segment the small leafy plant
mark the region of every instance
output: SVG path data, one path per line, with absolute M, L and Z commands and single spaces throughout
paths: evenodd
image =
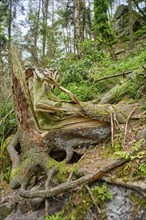
M 101 186 L 96 186 L 93 188 L 91 190 L 94 196 L 98 198 L 99 201 L 104 201 L 112 198 L 112 195 L 108 189 L 105 183 Z
M 62 217 L 62 213 L 60 212 L 57 213 L 57 214 L 50 216 L 46 217 L 45 220 L 66 220 L 66 219 Z

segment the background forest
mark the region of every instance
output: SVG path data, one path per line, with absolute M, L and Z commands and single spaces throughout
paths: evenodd
M 145 64 L 146 60 L 146 45 L 145 41 L 146 33 L 146 1 L 136 0 L 130 0 L 126 1 L 118 0 L 51 0 L 31 0 L 27 1 L 15 0 L 2 0 L 0 3 L 0 99 L 0 142 L 3 143 L 6 137 L 13 132 L 16 126 L 15 116 L 13 108 L 11 89 L 11 61 L 10 57 L 11 43 L 13 43 L 19 48 L 21 61 L 24 67 L 33 66 L 40 66 L 46 68 L 56 68 L 61 76 L 61 84 L 74 93 L 83 101 L 93 100 L 97 103 L 101 96 L 117 84 L 125 82 L 122 90 L 115 93 L 114 102 L 120 101 L 125 96 L 131 100 L 139 98 L 143 89 L 143 77 L 140 75 L 143 70 L 141 66 Z M 127 71 L 134 71 L 134 78 L 130 79 L 122 77 L 117 77 L 99 81 L 99 79 Z M 61 93 L 56 89 L 55 93 L 63 99 L 67 98 L 64 93 Z

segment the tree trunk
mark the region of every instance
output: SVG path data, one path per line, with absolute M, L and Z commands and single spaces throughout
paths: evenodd
M 37 15 L 35 23 L 34 34 L 34 60 L 38 65 L 38 54 L 37 50 L 38 50 L 37 46 L 39 33 L 39 22 L 40 16 L 41 4 L 41 0 L 39 0 L 38 11 L 37 10 Z
M 129 16 L 129 31 L 130 43 L 129 41 L 130 45 L 130 46 L 131 51 L 134 47 L 134 42 L 133 27 L 133 22 L 132 7 L 132 1 L 130 0 L 128 0 L 128 4 Z
M 75 33 L 75 42 L 78 56 L 80 59 L 81 53 L 81 49 L 82 35 L 81 26 L 82 28 L 81 17 L 81 2 L 80 0 L 76 0 L 74 3 L 74 17 Z
M 9 8 L 8 23 L 8 59 L 9 69 L 11 66 L 11 56 L 10 58 L 11 54 L 11 39 L 12 41 L 11 36 L 12 22 L 12 0 L 10 0 L 9 3 Z
M 45 62 L 46 48 L 47 32 L 47 27 L 48 29 L 47 25 L 48 21 L 47 23 L 48 15 L 48 0 L 42 0 L 42 9 L 43 17 L 42 32 L 42 54 L 43 66 L 45 66 Z

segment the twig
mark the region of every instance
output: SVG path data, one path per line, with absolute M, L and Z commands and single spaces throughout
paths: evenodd
M 94 213 L 89 209 L 91 208 L 88 208 L 88 210 L 91 214 L 95 220 L 99 220 L 98 219 Z
M 100 212 L 101 214 L 101 211 L 99 207 L 96 203 L 93 195 L 88 185 L 85 185 L 85 187 L 87 190 L 93 203 L 95 206 L 99 214 Z
M 124 143 L 123 144 L 127 143 L 126 142 L 126 139 L 127 135 L 128 125 L 130 118 L 135 111 L 137 107 L 135 109 L 131 111 L 131 112 L 128 116 L 125 126 L 124 139 Z
M 114 129 L 113 116 L 113 112 L 110 113 L 111 119 L 111 142 L 113 148 L 114 146 Z
M 5 117 L 1 119 L 0 124 L 0 126 L 4 124 L 6 120 L 9 116 L 10 115 L 14 112 L 14 109 L 12 109 Z
M 94 82 L 97 82 L 108 79 L 121 76 L 124 76 L 133 72 L 134 71 L 129 71 L 121 73 L 115 75 L 109 76 L 95 80 Z
M 11 97 L 12 95 L 11 93 L 7 98 L 4 105 L 6 105 Z

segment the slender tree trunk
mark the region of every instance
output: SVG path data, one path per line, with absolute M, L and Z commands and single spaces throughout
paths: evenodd
M 74 12 L 74 16 L 75 32 L 75 42 L 78 56 L 80 59 L 81 53 L 81 44 L 82 40 L 81 27 L 81 4 L 80 0 L 75 0 L 74 9 L 75 7 Z
M 130 0 L 128 0 L 128 4 L 129 14 L 129 31 L 130 43 L 129 41 L 130 45 L 130 46 L 131 51 L 134 47 L 134 42 L 133 27 L 133 23 L 132 8 L 132 1 Z
M 11 68 L 11 39 L 12 41 L 11 36 L 12 22 L 12 0 L 10 0 L 9 3 L 9 9 L 8 24 L 8 60 L 9 68 Z
M 41 4 L 41 0 L 39 0 L 38 8 L 36 21 L 34 31 L 34 51 L 32 52 L 34 52 L 33 56 L 34 54 L 34 59 L 37 64 L 38 64 L 38 54 L 37 47 L 39 32 L 39 24 L 40 14 Z
M 87 35 L 88 33 L 90 40 L 92 37 L 92 28 L 91 15 L 91 4 L 90 0 L 88 0 L 88 5 L 87 14 L 86 12 L 87 16 L 86 14 L 87 19 L 86 23 L 87 27 Z
M 66 41 L 65 29 L 62 24 L 62 30 L 63 40 L 65 48 L 65 52 L 67 55 L 68 49 L 68 45 Z
M 47 33 L 47 27 L 48 29 L 47 25 L 48 21 L 47 23 L 48 15 L 48 0 L 42 0 L 42 6 L 43 20 L 42 29 L 43 29 L 42 44 L 42 52 L 43 60 L 43 64 L 45 67 L 45 62 L 46 48 Z

